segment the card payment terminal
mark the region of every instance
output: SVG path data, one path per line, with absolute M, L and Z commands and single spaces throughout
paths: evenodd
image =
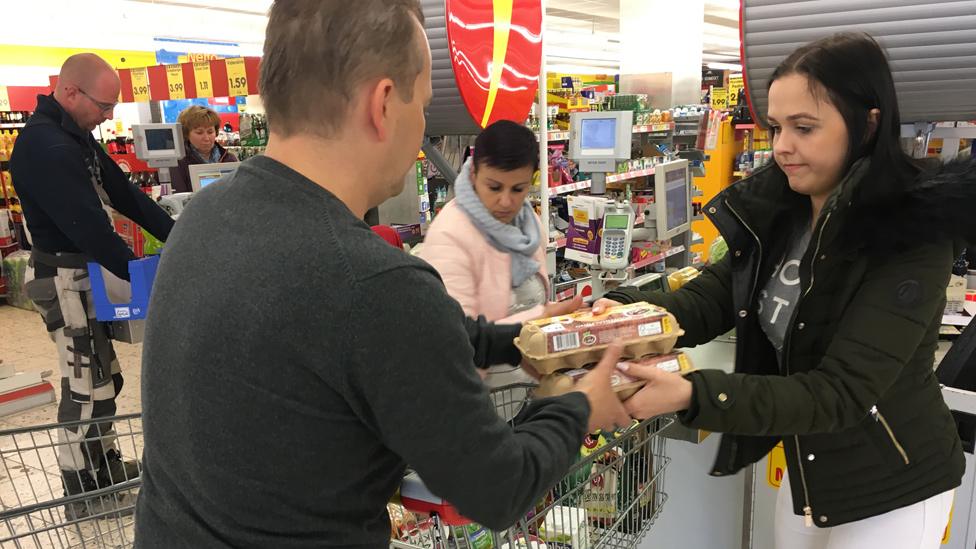
M 600 265 L 603 269 L 612 270 L 623 269 L 628 266 L 630 259 L 630 251 L 632 240 L 632 231 L 636 216 L 631 208 L 627 207 L 623 209 L 607 209 L 604 215 L 601 243 L 600 260 Z

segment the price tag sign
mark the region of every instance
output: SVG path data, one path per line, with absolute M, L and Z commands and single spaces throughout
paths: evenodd
M 743 77 L 736 77 L 729 80 L 728 101 L 729 106 L 738 106 L 738 98 L 740 91 L 744 88 Z
M 183 76 L 182 66 L 178 64 L 176 65 L 167 65 L 166 68 L 167 79 L 170 99 L 186 99 L 186 94 Z
M 228 78 L 229 96 L 244 96 L 248 95 L 248 87 L 245 63 L 244 58 L 232 58 L 225 61 Z
M 11 109 L 7 88 L 6 86 L 0 86 L 0 111 L 10 111 Z
M 728 89 L 724 88 L 712 88 L 711 93 L 711 108 L 714 110 L 724 110 L 728 108 Z
M 213 97 L 213 92 L 212 79 L 209 61 L 193 62 L 194 75 L 196 84 L 197 97 Z
M 771 451 L 768 455 L 767 468 L 767 482 L 770 487 L 779 489 L 786 472 L 786 463 L 785 452 L 781 441 Z
M 150 101 L 149 84 L 148 72 L 146 68 L 134 68 L 130 70 L 133 95 L 133 100 L 136 102 L 146 102 Z

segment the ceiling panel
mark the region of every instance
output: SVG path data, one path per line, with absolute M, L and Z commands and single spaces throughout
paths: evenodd
M 610 72 L 619 70 L 619 62 L 607 59 L 619 59 L 619 37 L 620 13 L 619 0 L 547 0 L 547 65 L 558 64 L 563 67 L 576 63 L 582 68 L 599 65 L 600 69 Z M 705 22 L 703 42 L 703 53 L 705 62 L 713 61 L 737 62 L 739 58 L 739 0 L 705 0 Z

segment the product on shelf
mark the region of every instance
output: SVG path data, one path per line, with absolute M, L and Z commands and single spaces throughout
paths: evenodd
M 27 111 L 4 111 L 0 113 L 0 124 L 21 124 L 26 123 L 31 113 Z
M 571 164 L 568 158 L 564 157 L 565 148 L 565 144 L 549 145 L 549 186 L 559 186 L 573 183 L 573 178 L 571 174 Z
M 18 130 L 14 129 L 15 130 L 0 130 L 0 161 L 8 161 L 13 153 L 14 146 L 19 134 Z
M 259 114 L 240 114 L 239 133 L 240 144 L 244 146 L 257 146 L 262 147 L 267 145 L 268 139 L 268 128 L 266 116 Z

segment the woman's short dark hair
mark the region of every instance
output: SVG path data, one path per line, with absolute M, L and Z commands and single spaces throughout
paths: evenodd
M 893 80 L 885 52 L 872 37 L 864 33 L 839 33 L 800 47 L 778 66 L 769 81 L 769 86 L 779 78 L 794 74 L 807 76 L 813 96 L 826 94 L 825 99 L 838 109 L 845 122 L 849 136 L 847 168 L 860 158 L 869 157 L 871 161 L 870 171 L 858 187 L 858 196 L 866 202 L 872 202 L 908 187 L 919 172 L 919 165 L 902 150 L 900 142 L 900 114 Z M 876 130 L 869 135 L 868 115 L 871 109 L 878 109 L 880 113 Z
M 534 134 L 531 130 L 520 124 L 506 120 L 500 120 L 490 125 L 482 131 L 476 139 L 474 149 L 474 168 L 476 172 L 481 166 L 487 166 L 505 171 L 510 171 L 531 166 L 534 173 L 539 167 L 539 146 Z

